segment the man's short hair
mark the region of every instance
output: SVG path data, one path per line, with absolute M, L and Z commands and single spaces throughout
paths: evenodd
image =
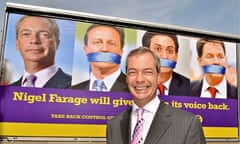
M 32 16 L 26 15 L 22 17 L 17 21 L 15 28 L 16 34 L 16 38 L 18 37 L 19 29 L 21 22 L 25 19 L 30 17 L 34 17 L 43 18 L 49 21 L 49 23 L 50 23 L 53 30 L 55 36 L 58 41 L 60 36 L 60 31 L 58 26 L 55 20 L 56 19 L 53 19 L 46 17 Z
M 142 46 L 147 47 L 149 48 L 150 46 L 151 40 L 153 36 L 158 35 L 168 36 L 170 38 L 174 41 L 176 53 L 178 53 L 179 45 L 178 40 L 176 34 L 171 33 L 167 32 L 145 32 L 145 33 L 142 38 Z
M 84 44 L 87 45 L 88 39 L 88 35 L 91 30 L 97 27 L 104 26 L 105 27 L 109 27 L 114 29 L 118 32 L 120 36 L 120 40 L 121 48 L 125 47 L 124 46 L 124 41 L 125 37 L 124 30 L 122 28 L 118 27 L 111 26 L 109 25 L 97 24 L 93 24 L 88 27 L 84 36 Z
M 225 55 L 225 46 L 223 42 L 221 41 L 209 39 L 203 38 L 201 38 L 197 41 L 196 48 L 198 56 L 199 57 L 201 57 L 203 53 L 203 48 L 206 43 L 216 43 L 221 45 L 223 49 Z
M 153 52 L 148 48 L 146 47 L 140 47 L 135 49 L 131 51 L 130 51 L 126 59 L 126 63 L 125 68 L 127 72 L 128 65 L 128 61 L 129 57 L 137 55 L 141 55 L 146 53 L 150 53 L 153 57 L 155 62 L 155 66 L 158 74 L 159 72 L 160 74 L 160 68 L 161 66 L 159 57 Z

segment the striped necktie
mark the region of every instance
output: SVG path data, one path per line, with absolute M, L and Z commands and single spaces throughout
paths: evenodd
M 37 78 L 35 75 L 28 75 L 25 80 L 26 82 L 26 87 L 35 87 L 35 82 Z
M 96 89 L 96 91 L 100 91 L 107 90 L 107 89 L 106 85 L 105 85 L 103 80 L 95 80 L 93 85 L 93 89 Z
M 143 118 L 143 114 L 144 110 L 142 108 L 138 108 L 140 109 L 137 109 L 137 122 L 135 128 L 133 132 L 131 143 L 132 144 L 139 144 L 143 143 L 143 136 L 142 138 L 143 130 L 143 124 L 144 122 Z

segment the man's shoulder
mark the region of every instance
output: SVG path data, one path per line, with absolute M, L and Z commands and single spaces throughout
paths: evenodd
M 197 88 L 201 87 L 202 83 L 202 80 L 194 80 L 190 82 L 190 86 L 193 88 Z
M 109 123 L 117 123 L 125 119 L 126 119 L 127 122 L 129 118 L 130 119 L 131 112 L 131 108 L 130 108 L 128 109 L 127 109 L 121 112 L 115 116 L 110 120 L 109 119 Z
M 84 88 L 88 86 L 89 86 L 90 80 L 87 80 L 76 84 L 70 87 L 73 89 L 82 89 L 84 86 Z M 88 90 L 88 89 L 87 88 L 87 90 Z
M 71 80 L 72 78 L 72 76 L 66 73 L 60 68 L 59 69 L 56 74 L 58 76 L 62 78 L 63 79 Z
M 188 78 L 183 75 L 176 72 L 173 72 L 173 76 L 172 74 L 174 80 L 175 79 L 180 80 L 184 83 L 190 83 L 190 82 L 189 78 Z
M 163 103 L 160 105 L 165 108 L 167 112 L 168 110 L 172 116 L 182 118 L 191 118 L 196 116 L 192 113 L 181 109 L 175 108 L 171 106 L 167 105 Z

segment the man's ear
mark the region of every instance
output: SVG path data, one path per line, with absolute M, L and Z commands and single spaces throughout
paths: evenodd
M 88 46 L 85 45 L 83 48 L 84 50 L 84 52 L 87 56 L 88 52 Z
M 57 40 L 56 44 L 57 42 L 57 49 L 58 49 L 60 42 L 60 40 Z
M 16 38 L 16 49 L 19 50 L 18 38 L 17 40 Z
M 199 65 L 201 65 L 201 58 L 199 57 L 197 57 L 197 62 L 198 60 Z

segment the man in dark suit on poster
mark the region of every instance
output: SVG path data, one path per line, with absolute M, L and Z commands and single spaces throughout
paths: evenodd
M 192 114 L 188 112 L 178 109 L 172 107 L 167 105 L 157 97 L 157 91 L 160 69 L 160 62 L 158 56 L 156 55 L 146 47 L 141 47 L 130 52 L 128 56 L 126 61 L 127 83 L 130 91 L 133 97 L 133 106 L 116 116 L 108 122 L 107 127 L 107 144 L 204 144 L 206 143 L 202 127 L 198 116 Z
M 23 76 L 17 81 L 11 84 L 13 86 L 33 87 L 46 88 L 69 88 L 71 85 L 71 76 L 63 72 L 62 69 L 55 65 L 55 55 L 60 42 L 59 37 L 59 28 L 57 24 L 54 19 L 44 17 L 30 16 L 24 16 L 16 23 L 16 47 L 19 51 L 24 61 L 24 66 L 25 70 Z
M 201 67 L 203 71 L 203 76 L 202 80 L 199 80 L 191 81 L 191 95 L 206 98 L 218 98 L 222 99 L 233 98 L 237 98 L 237 88 L 229 83 L 225 76 L 225 72 L 228 66 L 227 63 L 225 46 L 223 42 L 218 40 L 214 40 L 210 39 L 201 38 L 197 41 L 196 48 L 198 57 L 197 58 L 198 62 Z
M 122 28 L 115 27 L 108 25 L 92 24 L 94 25 L 90 25 L 86 31 L 84 38 L 84 51 L 88 58 L 90 65 L 91 72 L 89 80 L 80 83 L 72 86 L 73 89 L 77 89 L 95 91 L 107 91 L 124 92 L 128 92 L 126 81 L 126 77 L 124 73 L 120 70 L 121 57 L 123 52 L 124 42 L 124 32 Z
M 142 44 L 144 47 L 148 47 L 152 51 L 158 55 L 161 60 L 161 69 L 159 83 L 160 81 L 159 87 L 159 91 L 161 95 L 171 95 L 186 96 L 190 95 L 189 88 L 190 90 L 190 80 L 184 76 L 178 73 L 173 71 L 177 63 L 178 56 L 179 46 L 178 40 L 176 35 L 171 33 L 163 32 L 145 32 L 145 33 L 142 38 Z

